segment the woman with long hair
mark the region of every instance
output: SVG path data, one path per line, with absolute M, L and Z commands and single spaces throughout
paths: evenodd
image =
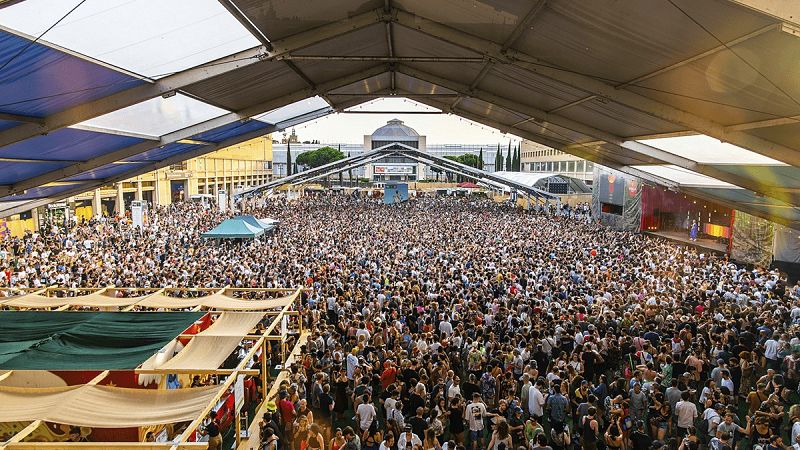
M 312 423 L 309 428 L 308 436 L 307 441 L 307 450 L 325 450 L 324 443 L 324 439 L 322 435 L 320 426 L 316 423 Z
M 504 448 L 509 450 L 513 448 L 512 439 L 508 423 L 504 420 L 499 420 L 493 433 L 489 444 L 487 448 L 490 450 L 500 450 Z M 425 450 L 429 450 L 427 447 Z

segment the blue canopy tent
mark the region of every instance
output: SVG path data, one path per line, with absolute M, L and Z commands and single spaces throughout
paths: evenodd
M 235 218 L 231 219 L 227 219 L 211 230 L 200 236 L 206 239 L 254 239 L 263 234 L 265 229 L 250 224 L 240 218 Z
M 261 228 L 265 232 L 270 231 L 275 228 L 278 222 L 271 219 L 258 219 L 251 215 L 242 215 L 233 217 L 234 220 L 240 220 L 255 228 Z

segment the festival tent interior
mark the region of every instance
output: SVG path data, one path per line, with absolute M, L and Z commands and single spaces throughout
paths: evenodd
M 253 408 L 268 390 L 268 358 L 280 347 L 279 357 L 285 362 L 289 316 L 297 318 L 296 302 L 302 290 L 274 289 L 224 289 L 193 293 L 206 295 L 192 298 L 195 307 L 188 311 L 168 311 L 178 305 L 169 303 L 163 289 L 148 295 L 144 299 L 162 298 L 146 309 L 111 312 L 80 310 L 43 311 L 54 304 L 20 307 L 3 302 L 0 320 L 4 325 L 0 330 L 0 401 L 4 406 L 0 416 L 0 436 L 5 441 L 4 448 L 33 448 L 43 442 L 56 440 L 75 427 L 107 447 L 122 448 L 143 440 L 144 433 L 153 432 L 177 437 L 157 448 L 205 448 L 196 429 L 211 409 L 216 410 L 225 425 L 235 422 L 240 401 Z M 225 380 L 193 388 L 195 379 L 210 379 L 225 375 Z M 34 294 L 44 299 L 57 290 L 44 290 Z M 59 298 L 62 304 L 80 296 Z M 236 358 L 238 348 L 247 353 L 242 358 Z M 131 301 L 140 302 L 143 298 L 133 297 Z
M 8 216 L 313 119 L 348 110 L 380 96 L 402 96 L 452 114 L 570 153 L 657 185 L 723 204 L 790 227 L 800 227 L 800 149 L 798 85 L 793 80 L 800 49 L 798 3 L 761 0 L 647 1 L 629 3 L 606 0 L 588 3 L 565 0 L 499 1 L 348 0 L 341 2 L 255 2 L 248 0 L 119 1 L 77 5 L 78 1 L 23 0 L 0 3 L 0 98 L 0 215 Z

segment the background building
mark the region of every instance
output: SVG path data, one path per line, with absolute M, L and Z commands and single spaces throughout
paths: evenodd
M 365 135 L 363 144 L 346 143 L 296 144 L 290 144 L 293 163 L 301 153 L 325 146 L 337 148 L 346 156 L 356 156 L 392 142 L 401 142 L 424 151 L 429 154 L 440 157 L 449 156 L 459 156 L 465 154 L 473 154 L 477 156 L 483 151 L 483 169 L 490 172 L 503 169 L 494 167 L 498 144 L 428 144 L 425 136 L 417 133 L 413 128 L 409 127 L 399 120 L 392 120 L 369 135 Z M 374 173 L 373 166 L 377 165 L 383 170 L 391 166 L 393 170 L 411 170 L 415 177 L 419 174 L 419 179 L 435 179 L 437 175 L 430 167 L 411 161 L 403 162 L 382 160 L 372 165 L 361 166 L 352 170 L 353 177 L 373 179 Z M 286 158 L 287 144 L 273 142 L 273 173 L 276 178 L 286 176 Z M 502 154 L 507 156 L 507 143 L 499 147 Z M 409 169 L 399 169 L 404 166 Z
M 592 185 L 593 179 L 594 163 L 531 141 L 523 140 L 521 146 L 520 154 L 521 170 L 525 172 L 559 174 L 582 180 L 588 185 Z
M 69 198 L 65 201 L 0 220 L 0 232 L 20 236 L 27 230 L 35 230 L 41 225 L 40 219 L 45 220 L 47 211 L 69 208 L 78 219 L 88 219 L 99 214 L 108 216 L 117 214 L 119 204 L 129 210 L 132 200 L 143 200 L 156 205 L 165 205 L 199 194 L 215 194 L 220 189 L 233 190 L 265 183 L 272 179 L 272 138 L 267 135 L 196 158 L 117 183 L 109 185 Z

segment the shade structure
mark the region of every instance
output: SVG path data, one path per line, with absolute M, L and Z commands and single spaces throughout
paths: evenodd
M 0 302 L 0 305 L 7 307 L 24 308 L 56 308 L 68 304 L 70 298 L 48 297 L 35 292 L 21 296 L 19 296 Z
M 242 336 L 208 336 L 198 335 L 191 339 L 184 349 L 167 361 L 160 365 L 156 364 L 152 368 L 167 371 L 172 370 L 179 371 L 194 370 L 201 371 L 218 369 L 238 345 L 242 341 Z
M 147 296 L 134 304 L 139 307 L 148 308 L 184 309 L 189 308 L 193 308 L 199 305 L 201 300 L 197 297 L 184 298 L 167 296 L 162 293 L 158 293 Z
M 275 221 L 268 219 L 258 219 L 251 215 L 242 215 L 233 217 L 233 219 L 237 220 L 241 220 L 254 227 L 261 228 L 266 232 L 272 230 L 275 226 Z
M 201 312 L 152 313 L 147 314 L 92 312 L 0 311 L 0 369 L 63 370 L 128 370 L 138 366 L 202 316 Z
M 217 386 L 171 390 L 137 389 L 89 385 L 46 388 L 21 388 L 0 386 L 0 404 L 5 405 L 0 410 L 0 422 L 19 422 L 39 420 L 78 426 L 106 428 L 124 428 L 171 423 L 194 420 L 210 402 L 218 391 Z
M 202 234 L 202 238 L 211 239 L 253 239 L 264 233 L 264 229 L 259 226 L 252 225 L 244 220 L 235 218 L 233 219 L 227 219 L 211 230 Z
M 203 336 L 228 336 L 241 337 L 247 334 L 254 329 L 264 316 L 264 313 L 240 312 L 224 312 L 216 319 L 210 327 L 200 333 Z
M 255 311 L 268 310 L 286 306 L 292 303 L 298 297 L 298 291 L 290 295 L 280 297 L 261 300 L 253 300 L 241 299 L 229 296 L 224 293 L 217 293 L 202 297 L 184 298 L 172 297 L 161 294 L 154 294 L 135 304 L 136 306 L 148 308 L 181 309 L 198 307 L 198 306 L 217 310 L 240 311 Z

